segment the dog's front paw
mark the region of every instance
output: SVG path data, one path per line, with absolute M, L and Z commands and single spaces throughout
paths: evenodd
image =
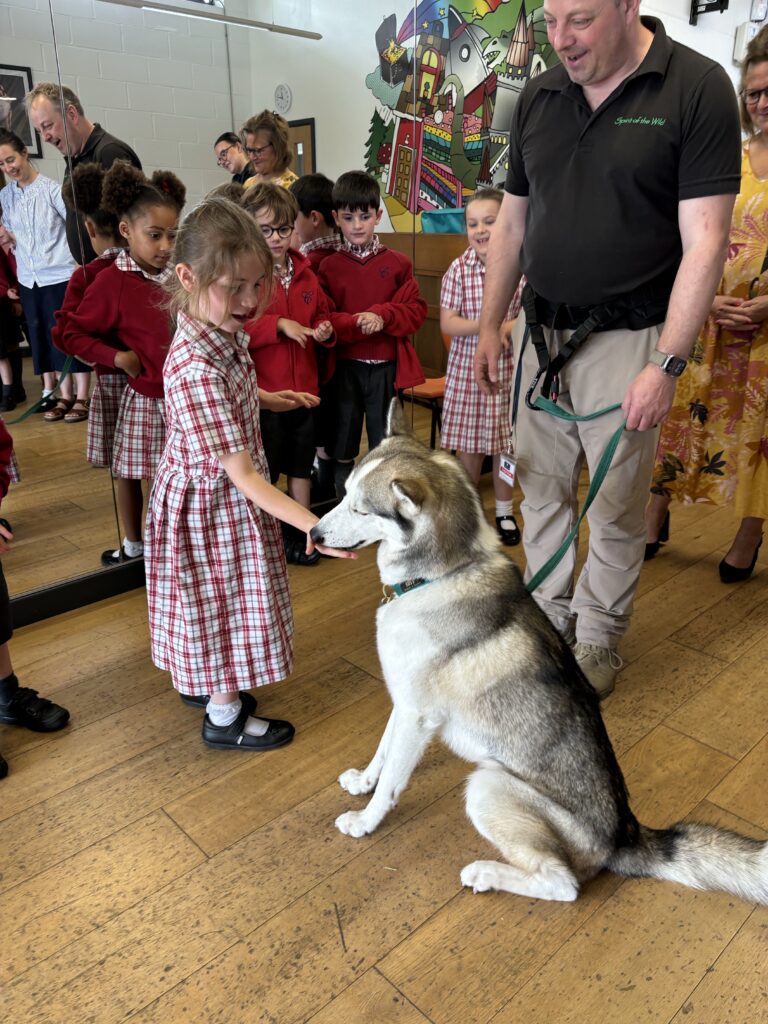
M 335 821 L 336 826 L 343 834 L 358 838 L 370 833 L 374 830 L 375 826 L 369 825 L 364 812 L 358 811 L 349 811 L 339 816 Z
M 475 893 L 495 890 L 500 888 L 496 863 L 492 861 L 476 861 L 465 866 L 460 873 L 460 878 L 462 885 L 468 888 L 472 888 Z
M 352 795 L 369 794 L 375 787 L 375 782 L 368 778 L 364 772 L 356 769 L 349 769 L 341 774 L 338 779 L 341 788 Z

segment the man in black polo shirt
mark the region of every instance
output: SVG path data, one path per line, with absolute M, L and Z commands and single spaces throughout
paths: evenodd
M 564 411 L 585 415 L 619 402 L 621 409 L 584 423 L 566 422 L 518 402 L 514 435 L 519 477 L 524 496 L 526 575 L 529 580 L 563 542 L 575 520 L 579 472 L 585 460 L 591 473 L 623 418 L 627 424 L 610 470 L 589 513 L 590 543 L 586 564 L 574 586 L 575 543 L 534 597 L 571 643 L 581 667 L 602 697 L 611 692 L 622 663 L 616 648 L 629 623 L 645 545 L 644 513 L 660 422 L 670 410 L 676 380 L 709 309 L 722 271 L 732 208 L 740 177 L 740 132 L 734 90 L 724 71 L 710 60 L 668 39 L 659 20 L 639 17 L 639 0 L 544 0 L 548 36 L 562 63 L 533 79 L 523 91 L 513 117 L 506 193 L 490 245 L 476 366 L 477 382 L 488 392 L 496 386 L 501 324 L 522 272 L 535 291 L 543 361 L 554 356 L 596 306 L 608 318 L 563 367 L 552 389 Z M 523 316 L 513 335 L 516 357 L 522 359 L 522 395 L 540 366 L 533 344 L 523 347 Z
M 24 99 L 34 126 L 46 142 L 54 146 L 63 154 L 67 162 L 66 179 L 78 164 L 91 162 L 100 164 L 106 171 L 118 159 L 126 160 L 141 170 L 141 162 L 131 147 L 108 133 L 97 123 L 93 123 L 85 116 L 81 102 L 71 88 L 52 83 L 39 83 Z M 69 247 L 73 257 L 79 263 L 83 264 L 95 259 L 95 254 L 81 218 L 79 223 L 74 211 L 67 210 L 66 230 Z

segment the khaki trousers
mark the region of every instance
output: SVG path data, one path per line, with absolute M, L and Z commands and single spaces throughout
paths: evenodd
M 554 624 L 564 634 L 575 626 L 577 640 L 613 649 L 628 627 L 645 548 L 644 510 L 647 503 L 659 429 L 642 432 L 625 431 L 602 486 L 587 515 L 589 527 L 589 551 L 583 568 L 574 586 L 577 541 L 533 596 Z M 539 365 L 530 338 L 523 353 L 521 387 L 513 433 L 519 483 L 525 497 L 521 507 L 524 519 L 523 542 L 527 562 L 525 580 L 529 580 L 562 543 L 578 517 L 578 482 L 585 461 L 591 478 L 609 440 L 624 418 L 620 409 L 587 422 L 571 423 L 556 418 L 544 411 L 530 411 L 523 398 Z M 622 401 L 630 382 L 643 368 L 656 345 L 663 325 L 638 331 L 620 330 L 592 334 L 561 372 L 558 405 L 568 412 L 583 415 Z M 572 332 L 544 329 L 551 355 L 555 354 Z M 513 336 L 515 358 L 518 362 L 525 325 L 520 315 Z

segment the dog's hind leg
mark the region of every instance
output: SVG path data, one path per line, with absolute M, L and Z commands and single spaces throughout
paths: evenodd
M 366 794 L 373 791 L 378 781 L 386 756 L 388 746 L 392 732 L 395 714 L 393 709 L 390 715 L 386 726 L 376 751 L 371 761 L 365 769 L 348 769 L 338 777 L 338 782 L 343 789 L 352 795 Z
M 524 896 L 551 900 L 572 901 L 578 897 L 579 884 L 555 831 L 511 777 L 500 769 L 482 767 L 473 773 L 467 782 L 466 803 L 467 814 L 479 832 L 499 849 L 508 862 L 490 861 L 476 861 L 464 867 L 460 875 L 462 884 L 478 892 L 490 890 L 504 890 Z

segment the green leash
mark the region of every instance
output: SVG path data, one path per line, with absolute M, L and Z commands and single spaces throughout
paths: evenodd
M 55 387 L 49 396 L 42 397 L 19 416 L 12 420 L 6 421 L 6 425 L 14 425 L 24 421 L 39 410 L 43 403 L 52 397 L 58 396 L 61 383 L 69 373 L 73 362 L 73 357 L 69 354 L 66 359 L 63 367 L 59 374 L 59 377 Z
M 562 559 L 576 537 L 581 523 L 594 500 L 606 476 L 626 425 L 624 420 L 609 441 L 592 478 L 584 505 L 572 529 L 556 551 L 525 586 L 530 594 L 549 576 Z M 615 404 L 587 415 L 577 415 L 565 412 L 551 400 L 538 396 L 533 404 L 538 409 L 543 410 L 560 419 L 573 422 L 589 421 L 620 408 L 620 404 Z

